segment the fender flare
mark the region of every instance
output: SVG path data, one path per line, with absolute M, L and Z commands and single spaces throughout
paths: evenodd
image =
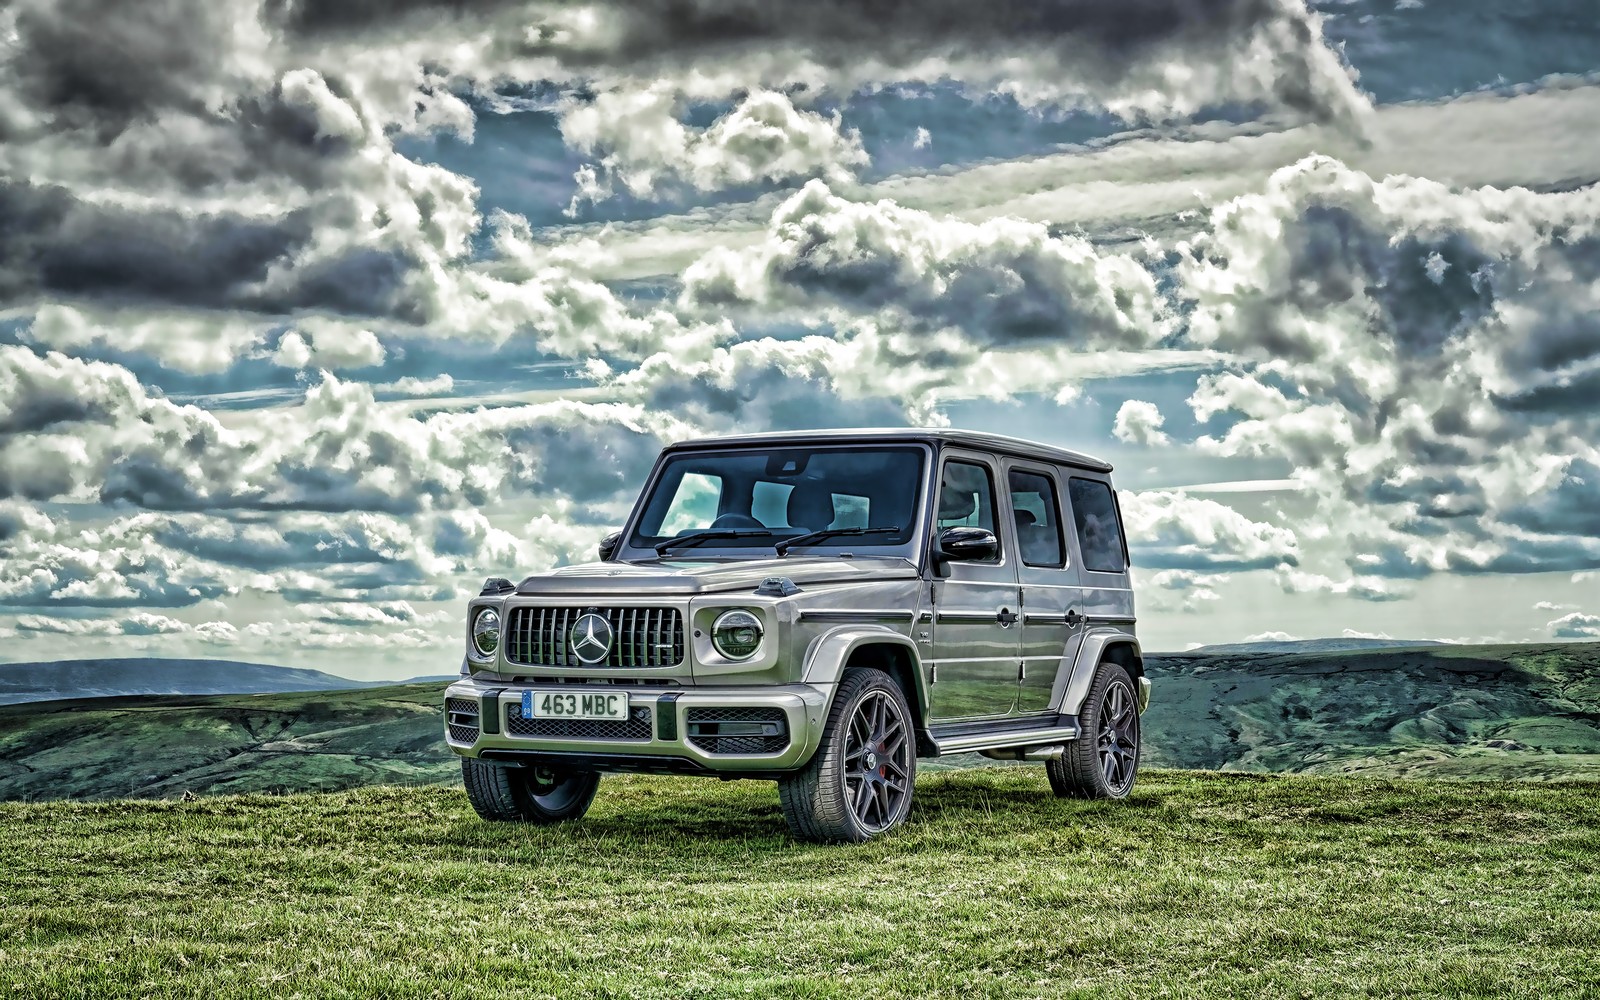
M 849 660 L 859 649 L 879 645 L 892 646 L 904 651 L 910 662 L 909 678 L 899 678 L 903 683 L 909 679 L 912 690 L 906 691 L 919 727 L 927 717 L 929 701 L 919 653 L 914 642 L 909 636 L 882 625 L 859 624 L 836 627 L 816 638 L 807 649 L 801 678 L 807 684 L 830 688 L 837 684 Z
M 1058 709 L 1062 714 L 1079 715 L 1092 683 L 1096 670 L 1108 651 L 1117 646 L 1128 646 L 1137 668 L 1134 672 L 1136 678 L 1143 675 L 1141 647 L 1138 640 L 1132 633 L 1113 627 L 1093 628 L 1082 640 L 1073 668 L 1062 690 Z

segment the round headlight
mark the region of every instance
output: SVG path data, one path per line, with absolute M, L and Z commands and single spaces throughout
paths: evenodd
M 487 659 L 493 656 L 498 647 L 500 628 L 500 616 L 492 607 L 479 610 L 473 620 L 472 629 L 472 645 L 474 654 L 479 658 Z
M 712 641 L 715 648 L 721 655 L 734 660 L 744 660 L 754 655 L 760 647 L 764 632 L 760 619 L 754 614 L 745 610 L 731 610 L 720 615 L 715 621 L 712 628 Z

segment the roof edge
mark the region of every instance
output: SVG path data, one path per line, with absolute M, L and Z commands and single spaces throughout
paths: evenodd
M 1111 463 L 1088 454 L 1029 440 L 988 432 L 949 428 L 901 428 L 856 428 L 782 431 L 718 436 L 687 439 L 669 444 L 666 450 L 732 446 L 766 445 L 783 443 L 868 441 L 877 442 L 910 441 L 954 445 L 999 452 L 1017 457 L 1039 459 L 1066 464 L 1096 472 L 1108 473 L 1114 470 Z

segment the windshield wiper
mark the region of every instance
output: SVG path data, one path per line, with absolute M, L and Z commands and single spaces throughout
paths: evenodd
M 713 529 L 693 532 L 661 541 L 652 546 L 659 555 L 671 548 L 693 546 L 710 540 L 765 536 L 774 534 L 769 530 L 763 529 Z
M 823 540 L 834 537 L 897 533 L 902 529 L 898 526 L 881 526 L 879 527 L 853 527 L 822 529 L 782 540 L 774 546 L 776 553 L 779 557 L 785 556 L 789 548 L 794 546 Z

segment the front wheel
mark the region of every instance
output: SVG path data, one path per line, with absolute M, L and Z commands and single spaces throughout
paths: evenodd
M 916 767 L 915 741 L 911 713 L 901 688 L 886 674 L 873 668 L 849 671 L 839 685 L 818 750 L 804 769 L 779 780 L 780 802 L 791 832 L 799 839 L 826 842 L 863 842 L 898 825 L 909 815 Z
M 488 821 L 523 822 L 545 825 L 581 818 L 587 810 L 597 791 L 600 775 L 592 772 L 577 772 L 541 767 L 500 766 L 469 758 L 462 758 L 463 780 L 468 797 L 479 816 Z
M 1140 721 L 1132 679 L 1121 665 L 1104 661 L 1099 666 L 1080 718 L 1080 735 L 1067 745 L 1061 757 L 1047 762 L 1046 769 L 1051 786 L 1057 796 L 1084 799 L 1116 799 L 1126 797 L 1133 787 L 1140 757 Z

